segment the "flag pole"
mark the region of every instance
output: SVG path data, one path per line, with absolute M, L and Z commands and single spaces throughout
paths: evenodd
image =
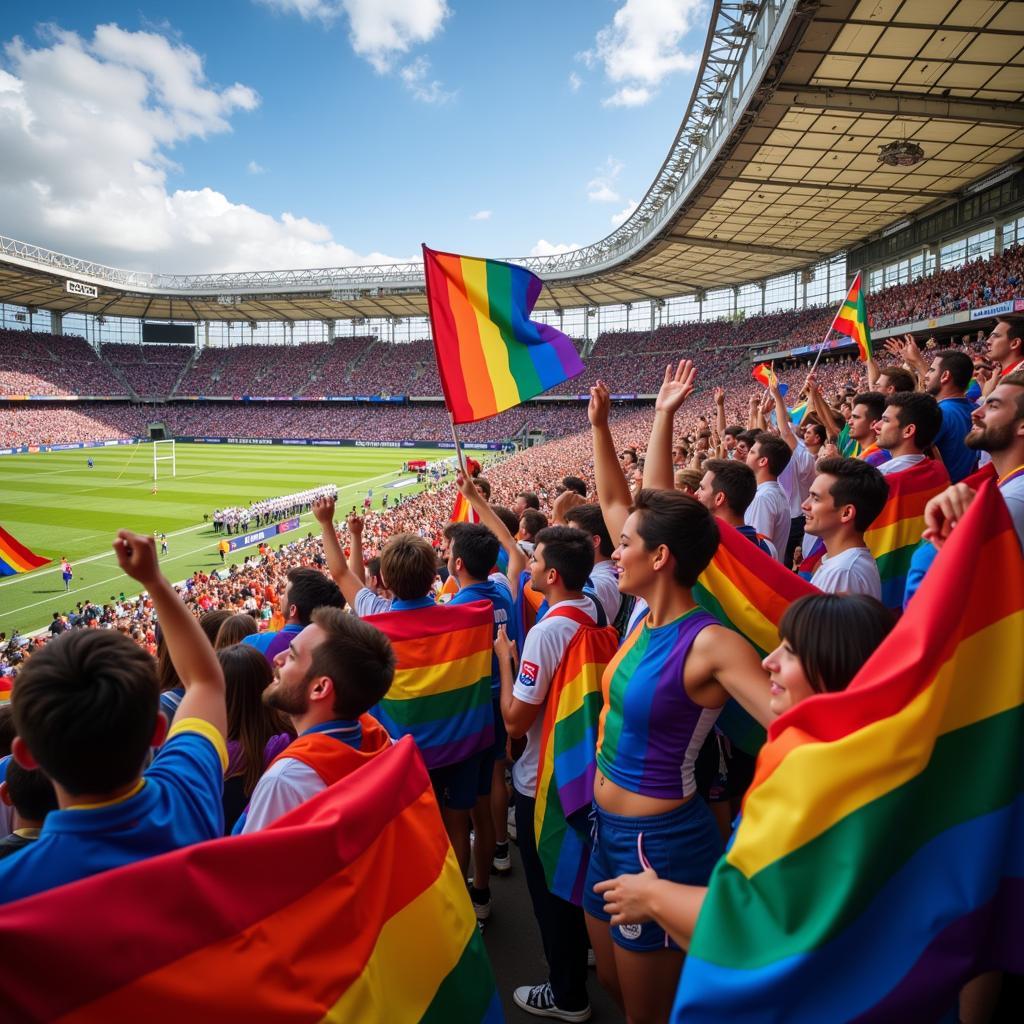
M 849 295 L 849 287 L 846 295 L 838 308 L 828 330 L 825 334 L 809 373 L 813 373 L 817 366 L 824 348 L 828 341 L 829 336 L 832 332 L 836 323 Z M 854 284 L 861 275 L 859 271 L 855 278 Z
M 448 414 L 458 463 L 460 470 L 465 478 L 469 480 L 469 474 L 465 462 L 453 415 L 449 409 Z

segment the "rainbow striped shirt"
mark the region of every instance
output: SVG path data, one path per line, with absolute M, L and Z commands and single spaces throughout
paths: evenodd
M 698 754 L 721 709 L 700 707 L 688 697 L 683 684 L 684 665 L 695 637 L 707 626 L 719 624 L 716 618 L 697 607 L 672 622 L 653 629 L 644 621 L 634 629 L 607 667 L 603 677 L 604 700 L 597 746 L 597 767 L 610 780 L 628 791 L 661 799 L 681 799 L 695 792 L 694 765 Z

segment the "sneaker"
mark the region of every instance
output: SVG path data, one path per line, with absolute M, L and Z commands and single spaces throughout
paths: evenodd
M 572 1022 L 581 1022 L 589 1020 L 592 1012 L 589 1005 L 583 1009 L 575 1011 L 566 1010 L 556 1007 L 550 983 L 545 983 L 540 985 L 519 987 L 514 990 L 513 1000 L 516 1005 L 526 1012 L 536 1016 Z
M 511 871 L 512 865 L 508 841 L 496 844 L 495 851 L 492 862 L 492 870 L 499 874 L 505 874 Z
M 514 809 L 510 807 L 508 812 L 507 821 L 507 831 L 509 839 L 514 841 L 517 840 L 517 833 Z
M 597 964 L 596 956 L 595 952 L 592 948 L 588 948 L 587 961 L 588 968 L 596 968 Z
M 478 889 L 474 886 L 470 886 L 469 891 L 472 904 L 478 921 L 482 922 L 488 919 L 491 914 L 491 901 L 489 888 L 485 889 Z

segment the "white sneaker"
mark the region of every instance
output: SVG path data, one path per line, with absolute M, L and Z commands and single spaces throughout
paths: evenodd
M 496 844 L 495 851 L 492 862 L 492 870 L 499 874 L 504 874 L 510 872 L 512 865 L 508 841 L 505 842 Z
M 514 989 L 513 1000 L 516 1005 L 526 1012 L 536 1016 L 572 1022 L 583 1022 L 590 1019 L 592 1012 L 589 1005 L 582 1010 L 574 1011 L 560 1009 L 555 1004 L 550 982 L 534 986 L 522 986 Z
M 513 840 L 517 840 L 517 833 L 515 815 L 514 809 L 510 806 L 507 817 L 507 830 L 509 839 Z

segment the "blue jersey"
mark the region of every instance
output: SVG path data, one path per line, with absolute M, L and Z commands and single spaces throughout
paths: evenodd
M 971 416 L 975 408 L 974 403 L 964 397 L 945 399 L 939 402 L 939 409 L 942 416 L 942 423 L 934 442 L 939 451 L 952 483 L 957 483 L 973 472 L 976 466 L 977 453 L 966 447 L 963 441 L 972 428 Z
M 499 627 L 504 625 L 509 638 L 515 641 L 520 652 L 522 648 L 521 641 L 518 636 L 517 619 L 514 610 L 510 587 L 488 580 L 461 588 L 448 604 L 455 605 L 481 600 L 491 601 L 494 612 L 494 636 L 497 637 Z M 492 695 L 498 695 L 500 691 L 500 670 L 496 654 L 492 658 Z
M 228 763 L 224 739 L 208 722 L 190 717 L 174 724 L 167 741 L 132 792 L 119 799 L 106 803 L 49 812 L 38 840 L 0 862 L 0 902 L 8 902 L 198 842 L 224 835 L 222 797 L 223 775 Z

